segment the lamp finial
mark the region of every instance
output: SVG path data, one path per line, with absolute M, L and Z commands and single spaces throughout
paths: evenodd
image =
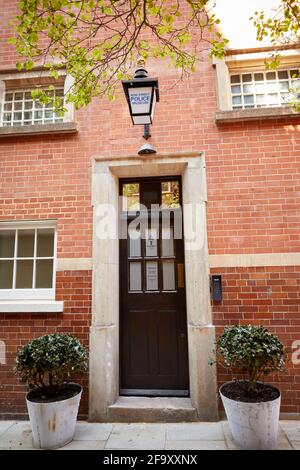
M 145 67 L 146 63 L 145 58 L 143 56 L 139 56 L 137 60 L 137 63 L 138 67 Z

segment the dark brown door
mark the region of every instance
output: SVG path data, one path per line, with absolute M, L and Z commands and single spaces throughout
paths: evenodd
M 120 225 L 124 237 L 120 241 L 120 274 L 120 343 L 121 395 L 163 395 L 184 396 L 188 395 L 188 366 L 185 288 L 181 207 L 181 179 L 168 177 L 164 179 L 121 180 L 120 185 L 120 194 L 127 197 L 125 202 L 123 198 Z

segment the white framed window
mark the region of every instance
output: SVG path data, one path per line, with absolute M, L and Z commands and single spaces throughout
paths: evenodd
M 55 299 L 56 261 L 57 231 L 55 221 L 44 221 L 30 222 L 25 221 L 23 222 L 0 222 L 0 300 L 50 300 Z
M 41 125 L 45 124 L 63 122 L 63 117 L 53 111 L 52 101 L 48 104 L 41 104 L 38 102 L 33 100 L 31 96 L 31 89 L 27 89 L 7 90 L 4 94 L 4 98 L 2 106 L 0 125 L 4 127 L 10 126 L 37 125 Z M 60 97 L 63 105 L 64 87 L 56 87 L 55 90 L 48 90 L 45 88 L 46 93 L 51 97 Z
M 293 100 L 293 90 L 300 89 L 299 68 L 292 68 L 292 69 L 265 71 L 246 71 L 241 73 L 233 72 L 230 73 L 230 81 L 231 101 L 232 109 L 239 109 L 260 108 L 286 106 Z

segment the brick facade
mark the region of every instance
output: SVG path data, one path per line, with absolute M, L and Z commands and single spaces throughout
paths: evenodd
M 151 75 L 159 77 L 161 99 L 156 110 L 151 142 L 161 152 L 205 151 L 208 197 L 207 211 L 209 255 L 233 254 L 300 253 L 300 138 L 298 117 L 216 125 L 215 116 L 217 105 L 215 69 L 206 55 L 197 72 L 186 81 L 177 83 L 178 76 L 163 64 L 149 61 L 147 67 Z M 92 254 L 91 168 L 93 155 L 103 156 L 135 154 L 143 143 L 141 127 L 131 125 L 124 97 L 120 94 L 115 103 L 97 99 L 89 106 L 76 112 L 79 133 L 72 135 L 49 135 L 5 137 L 0 138 L 0 220 L 58 219 L 58 258 L 90 258 Z M 213 268 L 212 273 L 223 274 L 223 303 L 213 305 L 213 318 L 218 331 L 226 324 L 241 322 L 263 324 L 275 331 L 291 351 L 292 340 L 300 339 L 300 281 L 299 266 L 286 266 L 243 268 Z M 7 364 L 0 367 L 0 416 L 15 417 L 25 414 L 25 389 L 13 375 L 12 369 L 17 348 L 32 338 L 55 331 L 71 332 L 88 345 L 91 310 L 91 271 L 58 271 L 56 299 L 65 301 L 64 313 L 20 313 L 14 314 L 0 313 L 0 338 L 7 344 Z M 299 366 L 288 363 L 287 372 L 273 378 L 283 392 L 283 404 L 282 411 L 300 413 L 300 381 Z M 7 24 L 14 11 L 12 1 L 0 0 L 1 19 L 0 60 L 1 70 L 14 68 L 15 58 L 12 47 L 6 44 L 6 38 L 10 35 Z M 87 416 L 87 377 L 81 408 L 81 416 Z M 219 381 L 227 380 L 228 376 L 220 370 Z

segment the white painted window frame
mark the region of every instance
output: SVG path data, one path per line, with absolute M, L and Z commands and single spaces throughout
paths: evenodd
M 213 64 L 216 70 L 217 100 L 217 106 L 219 111 L 244 111 L 244 110 L 256 112 L 258 108 L 248 108 L 240 109 L 232 108 L 230 75 L 245 73 L 261 72 L 265 71 L 265 61 L 270 58 L 270 52 L 263 52 L 236 54 L 232 54 L 226 55 L 224 59 L 213 58 Z M 300 49 L 289 49 L 291 50 L 280 51 L 281 59 L 281 63 L 278 70 L 284 70 L 296 68 L 300 68 Z M 266 110 L 275 107 L 266 107 L 258 109 L 264 109 Z
M 37 229 L 41 229 L 49 228 L 54 229 L 54 248 L 53 257 L 49 257 L 37 258 L 40 259 L 53 259 L 52 288 L 39 288 L 23 289 L 14 287 L 11 289 L 0 289 L 0 301 L 15 300 L 55 300 L 56 267 L 57 265 L 57 223 L 53 220 L 40 220 L 38 221 L 8 221 L 0 222 L 0 230 L 14 230 L 16 231 L 26 229 L 36 230 L 35 231 L 34 256 L 29 258 L 22 258 L 23 260 L 32 259 L 36 261 L 36 246 Z M 14 258 L 0 258 L 6 260 L 8 259 L 13 260 L 13 286 L 15 286 L 16 276 L 17 245 L 17 242 L 15 238 L 14 254 Z M 33 281 L 35 284 L 35 272 L 36 262 L 33 262 Z
M 230 73 L 230 77 L 235 76 L 239 76 L 240 82 L 238 83 L 231 83 L 231 102 L 232 109 L 256 109 L 274 107 L 288 106 L 292 98 L 291 90 L 299 84 L 299 79 L 294 79 L 292 76 L 292 71 L 296 70 L 296 67 L 267 71 L 255 70 L 240 72 L 234 71 Z M 268 103 L 268 99 L 263 105 L 260 105 L 257 100 L 257 96 L 263 95 L 267 96 L 271 94 L 277 95 L 277 100 L 272 103 Z M 280 91 L 280 83 L 288 81 L 289 87 L 289 91 Z M 280 79 L 278 76 L 278 72 L 287 72 L 288 77 L 284 79 Z M 233 105 L 233 98 L 237 96 L 241 98 L 241 104 Z M 244 86 L 251 85 L 253 88 L 253 92 L 245 92 L 243 88 Z M 263 81 L 256 81 L 254 75 L 255 74 L 263 74 Z M 245 97 L 253 95 L 253 104 L 246 103 Z M 268 90 L 268 85 L 273 85 L 274 82 L 277 86 L 277 91 Z M 275 79 L 268 81 L 267 76 L 268 73 L 275 73 Z M 233 93 L 232 89 L 235 85 L 240 87 L 240 93 Z M 256 91 L 255 86 L 263 84 L 265 90 Z M 243 75 L 251 75 L 251 81 L 243 81 Z M 286 96 L 286 101 L 282 100 L 282 95 Z M 297 71 L 299 75 L 299 66 Z
M 2 101 L 2 109 L 0 121 L 0 127 L 7 127 L 26 126 L 25 122 L 24 113 L 31 112 L 32 114 L 30 125 L 40 125 L 63 122 L 63 118 L 59 116 L 56 116 L 53 110 L 53 107 L 47 109 L 46 105 L 43 105 L 39 108 L 37 108 L 34 99 L 25 99 L 25 93 L 31 92 L 32 88 L 19 88 L 21 89 L 7 90 L 6 92 Z M 23 96 L 22 100 L 15 100 L 15 96 L 12 100 L 7 101 L 5 98 L 6 93 L 11 93 L 14 95 L 22 92 Z M 10 113 L 12 118 L 11 121 L 4 121 L 4 114 Z M 22 103 L 22 110 L 14 110 L 15 103 Z M 52 112 L 52 118 L 47 120 L 45 117 L 45 112 L 50 111 Z M 14 113 L 21 113 L 21 120 L 14 120 Z M 4 109 L 5 104 L 11 104 L 13 108 L 9 111 Z M 34 116 L 35 112 L 42 112 L 42 118 L 35 118 Z M 28 102 L 33 103 L 30 109 L 25 109 L 25 103 Z M 55 89 L 55 93 L 59 90 L 64 90 L 64 87 L 58 85 Z M 48 88 L 40 87 L 45 90 Z
M 40 71 L 15 72 L 4 72 L 6 71 L 0 73 L 0 117 L 0 127 L 11 127 L 9 126 L 2 126 L 2 117 L 4 110 L 4 99 L 6 91 L 10 92 L 10 87 L 5 86 L 11 80 L 32 79 L 33 85 L 31 89 L 34 88 L 34 80 L 38 81 L 39 78 L 49 78 L 49 72 L 44 70 Z M 63 117 L 63 122 L 74 122 L 75 116 L 75 108 L 74 103 L 67 103 L 66 98 L 74 82 L 74 80 L 71 76 L 67 75 L 65 70 L 58 70 L 58 75 L 64 77 L 64 107 L 67 109 Z M 20 91 L 23 91 L 24 91 L 31 87 L 26 86 L 20 87 Z M 31 124 L 34 126 L 40 126 L 44 124 L 38 124 Z M 11 126 L 14 127 L 28 127 L 26 126 Z M 58 123 L 51 123 L 54 124 L 60 124 Z M 17 89 L 13 91 L 19 91 Z M 56 85 L 59 87 L 61 85 Z M 55 81 L 53 84 L 55 85 Z M 45 124 L 49 124 L 48 122 Z

